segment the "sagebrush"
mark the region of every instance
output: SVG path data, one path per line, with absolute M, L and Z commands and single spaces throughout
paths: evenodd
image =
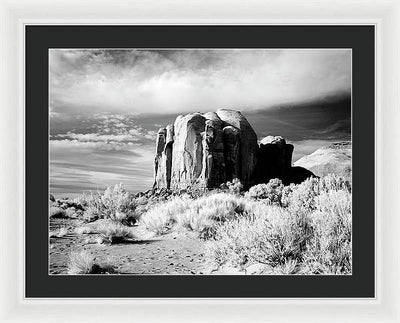
M 97 264 L 94 258 L 88 251 L 84 250 L 76 251 L 71 252 L 69 256 L 68 267 L 67 273 L 70 275 L 76 275 L 97 274 L 115 274 L 115 268 L 107 262 L 102 264 Z
M 99 192 L 95 193 L 91 192 L 88 194 L 83 194 L 75 200 L 85 206 L 84 217 L 89 220 L 100 218 L 108 219 L 116 221 L 123 221 L 130 218 L 138 218 L 139 216 L 136 211 L 138 204 L 132 194 L 126 190 L 122 184 L 118 184 L 113 187 L 109 187 L 102 193 Z

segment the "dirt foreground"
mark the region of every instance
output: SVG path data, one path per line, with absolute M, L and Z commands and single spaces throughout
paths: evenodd
M 96 241 L 99 234 L 75 234 L 75 228 L 83 226 L 87 227 L 99 225 L 95 223 L 85 224 L 80 220 L 76 219 L 50 219 L 50 230 L 58 230 L 65 227 L 68 231 L 64 236 L 50 238 L 49 250 L 50 274 L 66 274 L 70 251 L 86 250 L 93 256 L 96 264 L 111 264 L 115 269 L 117 274 L 168 275 L 186 275 L 203 274 L 208 272 L 204 257 L 204 245 L 192 232 L 177 232 L 155 237 L 147 232 L 143 232 L 139 226 L 132 227 L 132 231 L 139 239 L 118 244 L 103 244 Z

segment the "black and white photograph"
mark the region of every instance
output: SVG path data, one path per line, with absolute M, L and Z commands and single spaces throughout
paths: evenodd
M 226 49 L 104 48 L 76 49 L 49 49 L 49 194 L 48 253 L 50 275 L 352 275 L 352 50 L 344 48 Z

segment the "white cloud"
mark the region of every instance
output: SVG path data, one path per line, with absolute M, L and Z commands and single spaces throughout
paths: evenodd
M 106 142 L 110 141 L 117 142 L 121 142 L 138 141 L 142 138 L 135 137 L 131 135 L 127 134 L 121 134 L 117 135 L 109 134 L 109 135 L 94 133 L 80 134 L 82 133 L 74 133 L 68 132 L 68 133 L 64 135 L 64 134 L 57 135 L 57 137 L 62 138 L 66 138 L 75 139 L 80 142 Z
M 126 52 L 52 50 L 50 55 L 51 59 L 51 104 L 56 110 L 73 111 L 88 109 L 92 112 L 108 111 L 117 114 L 129 113 L 133 114 L 148 113 L 175 113 L 212 110 L 222 107 L 250 110 L 278 104 L 300 102 L 337 94 L 350 93 L 351 83 L 351 52 L 347 50 L 266 50 L 175 51 L 124 51 Z

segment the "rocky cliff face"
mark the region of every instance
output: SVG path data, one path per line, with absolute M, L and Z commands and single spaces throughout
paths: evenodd
M 259 182 L 267 182 L 273 178 L 280 178 L 285 182 L 289 181 L 291 167 L 292 157 L 294 146 L 290 144 L 287 144 L 284 138 L 280 136 L 268 136 L 261 140 L 259 147 L 258 170 L 257 177 Z
M 194 185 L 207 188 L 217 187 L 221 184 L 236 178 L 240 180 L 245 187 L 268 181 L 273 178 L 280 178 L 285 182 L 289 182 L 292 175 L 291 158 L 292 160 L 293 145 L 287 144 L 284 138 L 270 136 L 266 137 L 258 144 L 256 134 L 247 120 L 239 111 L 221 109 L 214 112 L 209 112 L 204 114 L 196 113 L 181 115 L 176 118 L 175 123 L 159 130 L 156 143 L 154 188 L 182 189 Z

